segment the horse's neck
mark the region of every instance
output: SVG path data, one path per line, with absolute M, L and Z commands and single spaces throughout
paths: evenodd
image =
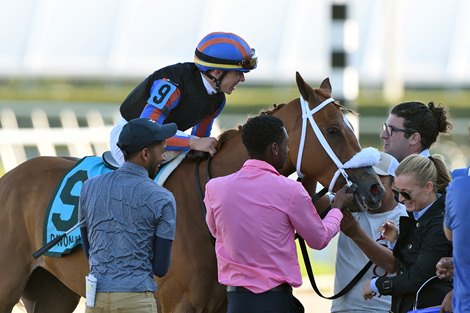
M 216 155 L 211 162 L 210 166 L 211 178 L 214 177 L 224 176 L 228 175 L 237 171 L 242 167 L 244 163 L 249 157 L 245 147 L 242 143 L 241 138 L 241 133 L 230 139 Z

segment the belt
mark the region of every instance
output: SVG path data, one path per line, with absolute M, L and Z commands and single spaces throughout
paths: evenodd
M 289 284 L 285 283 L 273 288 L 266 291 L 264 292 L 287 292 L 292 293 L 292 288 Z M 227 292 L 243 292 L 254 293 L 248 289 L 244 287 L 238 286 L 226 286 Z

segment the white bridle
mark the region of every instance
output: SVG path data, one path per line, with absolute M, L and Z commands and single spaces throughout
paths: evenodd
M 300 170 L 305 143 L 307 123 L 307 119 L 309 121 L 313 131 L 324 149 L 336 165 L 338 169 L 335 173 L 329 185 L 328 191 L 332 192 L 334 186 L 340 174 L 344 177 L 349 187 L 353 184 L 346 173 L 346 169 L 363 167 L 376 165 L 380 159 L 380 154 L 377 149 L 369 147 L 362 150 L 352 157 L 350 160 L 343 164 L 339 159 L 331 148 L 314 119 L 313 120 L 313 115 L 330 103 L 334 102 L 334 98 L 329 98 L 325 100 L 320 104 L 311 110 L 310 109 L 307 101 L 304 100 L 302 96 L 300 96 L 300 103 L 302 110 L 302 129 L 296 167 L 297 175 L 302 178 L 303 176 Z M 348 120 L 348 127 L 352 127 Z

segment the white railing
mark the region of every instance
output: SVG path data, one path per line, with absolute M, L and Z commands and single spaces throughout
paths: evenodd
M 63 151 L 68 150 L 67 156 L 82 157 L 89 155 L 99 155 L 109 149 L 109 135 L 113 125 L 106 125 L 103 118 L 102 113 L 96 110 L 88 110 L 83 118 L 86 120 L 87 127 L 80 127 L 77 114 L 69 109 L 63 109 L 57 115 L 62 127 L 51 127 L 49 121 L 48 116 L 44 110 L 38 108 L 31 110 L 31 116 L 32 128 L 19 128 L 17 114 L 10 108 L 3 108 L 0 112 L 0 122 L 2 127 L 0 129 L 0 158 L 5 173 L 33 156 L 41 155 L 46 156 L 58 156 L 60 150 L 60 156 L 65 156 Z M 114 121 L 118 118 L 120 112 L 116 112 L 116 116 L 112 116 Z M 27 155 L 27 151 L 36 150 L 32 155 Z
M 11 106 L 0 106 L 0 162 L 3 166 L 4 172 L 8 171 L 30 158 L 38 155 L 49 156 L 71 156 L 80 158 L 89 155 L 101 155 L 104 151 L 109 150 L 109 135 L 114 123 L 119 117 L 119 107 L 96 110 L 94 107 L 72 111 L 70 107 L 55 111 L 50 108 L 40 107 L 29 109 L 16 109 L 20 106 L 16 103 Z M 449 161 L 450 169 L 466 166 L 469 161 L 470 146 L 465 143 L 455 143 L 451 141 L 441 140 L 432 147 L 433 152 L 445 155 Z M 354 126 L 364 135 L 376 134 L 378 138 L 383 117 L 361 117 L 361 128 Z M 232 129 L 246 120 L 246 115 L 238 116 L 222 115 L 213 126 L 212 135 L 217 137 L 221 131 L 219 124 Z M 454 125 L 453 134 L 462 137 L 467 141 L 469 123 L 467 119 L 461 118 L 453 118 Z M 19 127 L 18 119 L 25 118 L 26 113 L 31 125 L 27 128 Z M 49 124 L 51 119 L 56 119 L 60 122 L 60 127 L 54 127 Z M 82 125 L 79 127 L 79 119 Z M 13 106 L 17 112 L 13 111 Z

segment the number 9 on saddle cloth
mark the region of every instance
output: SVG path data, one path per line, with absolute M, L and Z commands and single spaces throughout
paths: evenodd
M 82 186 L 85 181 L 92 177 L 107 173 L 118 168 L 117 162 L 112 158 L 111 153 L 108 151 L 101 156 L 88 156 L 81 159 L 63 178 L 60 182 L 50 200 L 45 218 L 44 233 L 43 239 L 44 245 L 58 237 L 63 235 L 78 223 L 78 215 L 79 197 Z M 48 256 L 60 257 L 64 254 L 69 254 L 77 246 L 82 244 L 79 226 L 65 236 L 57 244 L 53 246 L 44 254 Z M 166 163 L 162 165 L 154 180 L 160 185 L 163 185 L 165 181 L 186 156 L 183 152 L 182 154 L 168 155 Z

